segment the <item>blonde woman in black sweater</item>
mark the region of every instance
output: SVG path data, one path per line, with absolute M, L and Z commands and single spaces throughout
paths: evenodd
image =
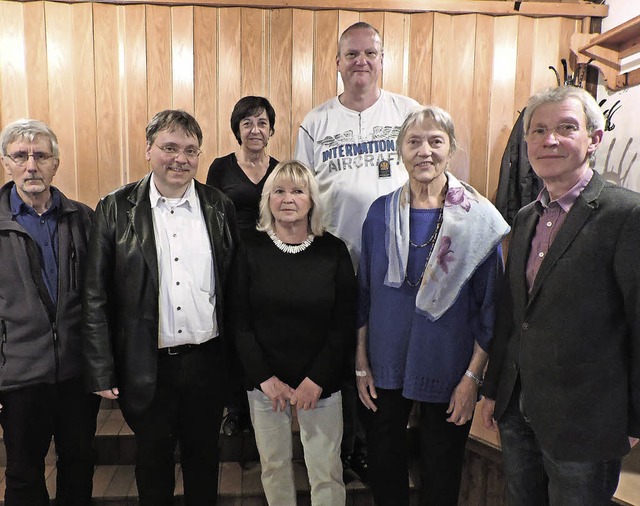
M 249 404 L 262 466 L 262 481 L 268 503 L 273 506 L 296 506 L 296 496 L 292 464 L 291 422 L 293 408 L 297 414 L 311 489 L 311 503 L 318 506 L 344 505 L 345 498 L 340 451 L 342 435 L 342 419 L 340 385 L 347 372 L 347 352 L 354 344 L 355 314 L 355 276 L 345 243 L 324 231 L 317 184 L 310 170 L 298 161 L 281 162 L 265 182 L 260 205 L 259 234 L 247 239 L 239 257 L 234 287 L 237 291 L 234 324 L 238 350 L 246 375 Z

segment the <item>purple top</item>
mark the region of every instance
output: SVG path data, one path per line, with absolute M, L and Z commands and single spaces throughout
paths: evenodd
M 435 322 L 416 311 L 416 296 L 418 288 L 410 286 L 405 280 L 398 289 L 384 284 L 388 261 L 385 245 L 385 197 L 381 197 L 372 204 L 363 226 L 362 253 L 358 274 L 359 294 L 358 327 L 368 324 L 368 355 L 376 387 L 388 389 L 401 389 L 405 398 L 426 402 L 449 402 L 452 392 L 464 373 L 472 356 L 475 340 L 486 351 L 491 340 L 494 318 L 494 287 L 501 257 L 499 247 L 477 268 L 470 280 L 464 285 L 453 305 Z M 434 230 L 439 210 L 426 211 L 411 209 L 410 214 L 410 233 L 412 242 L 419 244 L 426 242 Z M 409 252 L 408 279 L 414 284 L 422 272 L 428 248 L 422 248 L 423 252 Z

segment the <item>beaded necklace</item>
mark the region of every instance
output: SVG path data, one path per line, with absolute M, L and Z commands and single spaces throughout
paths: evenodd
M 300 244 L 294 245 L 287 244 L 282 241 L 271 231 L 267 233 L 277 248 L 281 250 L 282 252 L 290 254 L 295 254 L 303 251 L 309 247 L 312 243 L 315 237 L 313 234 L 310 234 L 305 241 Z
M 416 287 L 420 286 L 428 264 L 434 249 L 435 243 L 441 227 L 443 219 L 443 206 L 439 211 L 435 229 L 428 241 L 422 244 L 416 244 L 409 240 L 410 246 L 417 248 L 422 248 L 430 246 L 429 252 L 427 256 L 423 270 L 418 279 L 415 283 L 409 280 L 408 275 L 408 267 L 405 276 L 405 280 L 408 285 L 412 287 Z

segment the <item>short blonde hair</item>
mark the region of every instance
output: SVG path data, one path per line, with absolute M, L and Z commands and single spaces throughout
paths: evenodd
M 277 181 L 288 181 L 297 186 L 308 188 L 311 201 L 311 206 L 308 217 L 310 231 L 314 235 L 319 236 L 323 234 L 325 230 L 323 219 L 323 209 L 320 199 L 320 194 L 318 184 L 311 170 L 302 163 L 296 160 L 288 160 L 279 163 L 274 169 L 265 182 L 262 192 L 259 207 L 260 213 L 257 228 L 260 231 L 266 232 L 274 230 L 275 219 L 272 214 L 269 205 L 270 194 Z

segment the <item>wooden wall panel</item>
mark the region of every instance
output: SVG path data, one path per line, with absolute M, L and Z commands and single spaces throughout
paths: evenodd
M 549 86 L 556 86 L 554 74 L 547 68 L 551 65 L 555 66 L 559 71 L 562 77 L 558 45 L 560 37 L 560 18 L 546 18 L 544 19 L 536 19 L 534 23 L 535 27 L 534 32 L 534 42 L 536 49 L 534 53 L 532 61 L 533 65 L 532 70 L 532 93 Z
M 267 73 L 272 69 L 265 68 L 266 39 L 265 26 L 265 21 L 266 11 L 255 9 L 247 9 L 245 8 L 241 10 L 241 45 L 240 49 L 241 67 L 241 85 L 240 96 L 255 95 L 263 97 L 266 93 L 265 78 Z M 274 42 L 277 46 L 280 41 L 276 38 Z
M 295 136 L 292 140 L 292 118 L 290 113 L 292 100 L 292 73 L 291 56 L 293 52 L 293 12 L 290 8 L 271 12 L 270 24 L 271 28 L 269 37 L 271 41 L 268 64 L 270 71 L 269 91 L 266 95 L 276 112 L 275 134 L 270 141 L 269 148 L 269 154 L 279 160 L 287 159 L 292 156 L 291 147 L 295 140 Z
M 492 84 L 488 128 L 489 132 L 488 145 L 489 154 L 487 167 L 488 188 L 491 193 L 497 188 L 501 159 L 509 136 L 513 126 L 515 110 L 514 101 L 515 72 L 516 68 L 517 46 L 518 17 L 494 17 Z
M 171 47 L 172 93 L 172 108 L 186 110 L 189 114 L 194 114 L 194 57 L 193 24 L 193 6 L 180 6 L 171 9 L 171 37 L 170 41 Z
M 75 99 L 73 113 L 75 136 L 75 163 L 77 178 L 78 198 L 92 205 L 97 202 L 100 196 L 97 142 L 97 123 L 95 85 L 93 68 L 95 68 L 94 53 L 93 11 L 91 4 L 82 4 L 72 5 L 73 52 L 72 57 L 74 64 L 72 79 Z
M 453 60 L 453 43 L 452 22 L 452 16 L 447 14 L 434 13 L 433 44 L 432 66 L 431 83 L 431 98 L 430 102 L 439 106 L 445 109 L 449 109 L 450 81 L 451 70 L 455 64 Z
M 477 15 L 452 16 L 452 33 L 456 34 L 456 43 L 452 45 L 452 64 L 449 69 L 450 97 L 447 108 L 453 119 L 456 129 L 456 136 L 459 149 L 454 157 L 452 165 L 452 172 L 459 178 L 465 181 L 470 181 L 470 149 L 472 136 L 476 133 L 469 114 L 475 100 L 474 89 L 475 78 L 474 74 L 475 62 L 476 24 Z
M 489 158 L 488 153 L 489 131 L 488 125 L 490 114 L 491 96 L 493 69 L 493 51 L 494 29 L 493 18 L 485 15 L 476 15 L 476 38 L 474 64 L 473 89 L 473 98 L 470 122 L 473 127 L 473 133 L 470 144 L 470 166 L 469 183 L 479 191 L 488 196 L 493 196 L 488 187 L 488 178 Z
M 147 68 L 145 31 L 146 21 L 146 13 L 144 5 L 136 5 L 131 9 L 127 8 L 122 13 L 122 24 L 123 34 L 122 38 L 123 72 L 125 91 L 125 101 L 123 105 L 123 148 L 125 181 L 133 181 L 139 179 L 145 175 L 148 171 L 145 155 L 146 145 L 145 130 L 147 122 L 148 99 L 147 94 Z
M 24 27 L 23 4 L 15 2 L 0 2 L 0 45 L 3 49 L 0 53 L 0 118 L 3 126 L 23 116 L 28 115 L 28 107 L 26 79 L 27 72 L 24 46 L 25 42 Z
M 70 198 L 77 198 L 76 177 L 73 155 L 75 151 L 75 135 L 74 122 L 70 120 L 69 112 L 74 109 L 74 92 L 69 86 L 69 76 L 73 74 L 73 59 L 67 56 L 72 53 L 73 32 L 67 28 L 71 25 L 71 5 L 58 3 L 49 3 L 46 8 L 45 21 L 47 27 L 46 46 L 46 70 L 42 72 L 48 83 L 48 95 L 43 94 L 49 107 L 49 118 L 48 123 L 57 135 L 60 151 L 60 170 L 56 173 L 55 184 L 70 189 Z
M 276 131 L 268 152 L 281 160 L 292 155 L 300 123 L 310 109 L 343 91 L 336 69 L 335 56 L 339 34 L 358 19 L 378 27 L 386 49 L 381 83 L 385 89 L 410 95 L 422 103 L 435 103 L 450 111 L 455 120 L 461 151 L 452 167 L 455 173 L 491 197 L 495 191 L 501 157 L 514 121 L 531 93 L 556 82 L 548 65 L 560 66 L 560 58 L 568 58 L 568 37 L 584 25 L 580 20 L 559 17 L 531 18 L 521 15 L 495 17 L 489 14 L 400 13 L 376 11 L 280 9 L 136 4 L 21 2 L 0 0 L 0 120 L 3 125 L 19 117 L 32 116 L 50 123 L 60 138 L 63 166 L 55 182 L 66 192 L 93 205 L 105 193 L 146 173 L 144 128 L 152 115 L 163 109 L 177 107 L 196 114 L 205 135 L 198 179 L 204 179 L 211 160 L 238 148 L 229 126 L 229 116 L 237 100 L 248 93 L 266 96 L 273 104 L 277 114 Z
M 40 118 L 45 122 L 49 122 L 49 105 L 50 97 L 48 89 L 47 56 L 47 46 L 45 25 L 44 2 L 24 3 L 24 23 L 25 31 L 24 48 L 27 74 L 27 95 L 29 103 L 29 116 Z
M 218 148 L 218 105 L 217 94 L 218 72 L 216 63 L 218 58 L 218 9 L 194 7 L 194 70 L 195 116 L 197 118 L 203 132 L 203 141 L 197 177 L 201 181 L 206 181 L 206 177 L 210 163 L 219 155 Z
M 404 75 L 404 70 L 405 14 L 397 13 L 386 13 L 384 17 L 384 32 L 383 36 L 384 54 L 384 70 L 382 80 L 382 87 L 387 90 L 396 93 L 402 93 L 406 94 Z
M 120 65 L 119 39 L 121 35 L 117 12 L 123 8 L 105 4 L 94 4 L 95 91 L 96 99 L 97 125 L 97 147 L 99 178 L 99 191 L 101 195 L 108 193 L 125 182 L 124 175 L 121 102 L 122 98 L 122 78 Z
M 519 113 L 524 108 L 529 97 L 533 91 L 533 58 L 534 54 L 531 50 L 531 46 L 535 35 L 535 20 L 532 18 L 522 17 L 518 19 L 518 33 L 516 71 L 516 83 L 514 93 L 514 102 L 516 110 Z M 552 71 L 548 70 L 549 74 Z
M 235 103 L 242 97 L 241 88 L 241 39 L 242 35 L 241 9 L 236 8 L 220 9 L 219 13 L 218 42 L 219 49 L 218 58 L 218 143 L 219 157 L 237 148 L 237 142 L 229 126 L 229 120 Z
M 315 105 L 320 104 L 337 94 L 336 75 L 337 71 L 335 58 L 337 47 L 337 41 L 339 36 L 338 29 L 338 11 L 320 11 L 315 14 L 315 26 L 314 55 L 313 96 Z
M 291 144 L 289 153 L 292 157 L 298 133 L 298 129 L 305 116 L 318 102 L 314 102 L 313 80 L 314 76 L 313 56 L 314 50 L 314 33 L 312 29 L 314 22 L 314 13 L 310 11 L 299 10 L 295 9 L 292 16 L 292 33 L 297 35 L 293 37 L 291 58 L 292 64 L 291 123 Z M 277 114 L 283 114 L 283 111 L 276 111 Z
M 422 104 L 431 104 L 432 57 L 433 51 L 433 13 L 421 13 L 415 14 L 410 18 L 409 59 L 408 65 L 409 79 L 409 86 L 408 95 L 412 97 Z
M 158 112 L 172 107 L 172 95 L 171 38 L 171 8 L 162 6 L 148 5 L 146 9 L 146 48 L 147 70 L 147 95 L 148 119 Z

